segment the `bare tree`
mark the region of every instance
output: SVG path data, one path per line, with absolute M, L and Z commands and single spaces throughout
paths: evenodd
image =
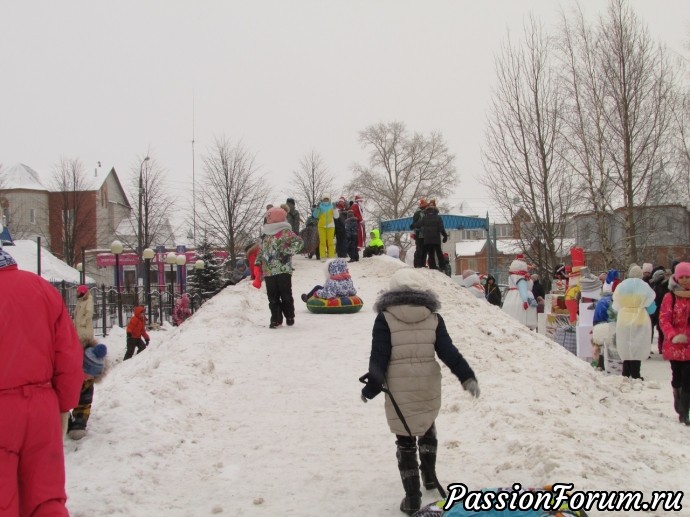
M 292 173 L 296 190 L 298 192 L 295 196 L 300 206 L 306 207 L 301 213 L 306 214 L 311 213 L 311 207 L 318 203 L 324 193 L 330 193 L 333 189 L 334 180 L 323 160 L 319 154 L 312 150 L 309 154 L 305 155 L 300 161 L 299 168 Z
M 360 192 L 367 202 L 367 217 L 374 222 L 383 219 L 395 219 L 411 216 L 416 208 L 420 197 L 441 198 L 449 193 L 458 182 L 454 164 L 455 156 L 450 153 L 441 133 L 435 131 L 426 136 L 419 133 L 409 134 L 404 123 L 396 121 L 369 126 L 358 135 L 361 147 L 369 152 L 369 159 L 366 165 L 357 164 L 353 166 L 353 178 L 347 187 L 351 191 Z M 402 234 L 395 234 L 394 241 L 406 251 L 410 244 L 401 242 Z
M 142 260 L 142 253 L 144 249 L 158 245 L 174 244 L 172 232 L 168 216 L 170 207 L 175 205 L 175 197 L 170 195 L 167 185 L 166 169 L 149 152 L 143 157 L 138 157 L 131 167 L 131 175 L 128 192 L 130 199 L 136 200 L 133 204 L 133 216 L 129 220 L 131 228 L 127 235 L 120 235 L 126 246 L 136 250 L 140 261 Z M 138 202 L 141 195 L 141 208 Z
M 259 173 L 255 165 L 255 159 L 240 142 L 233 145 L 228 139 L 217 139 L 206 155 L 202 158 L 204 166 L 204 176 L 198 189 L 197 210 L 210 239 L 223 245 L 228 252 L 233 263 L 239 250 L 253 240 L 262 221 L 265 210 L 265 206 L 271 190 L 265 177 Z
M 95 239 L 97 215 L 95 202 L 92 202 L 93 193 L 82 162 L 77 158 L 66 158 L 62 157 L 54 169 L 52 180 L 55 203 L 55 207 L 50 214 L 50 227 L 61 229 L 59 235 L 53 232 L 53 239 L 51 239 L 51 247 L 56 254 L 61 255 L 63 260 L 72 267 L 81 260 L 81 248 L 86 246 Z
M 508 38 L 496 63 L 497 86 L 493 96 L 483 156 L 487 174 L 481 182 L 495 193 L 495 201 L 500 212 L 511 221 L 516 214 L 515 207 L 519 204 L 524 211 L 525 221 L 519 225 L 519 237 L 528 259 L 536 266 L 544 278 L 549 278 L 551 269 L 557 262 L 557 252 L 562 244 L 565 216 L 572 202 L 572 179 L 569 169 L 563 159 L 563 145 L 560 126 L 563 101 L 549 52 L 552 43 L 537 20 L 529 19 L 524 28 L 525 47 L 515 47 Z
M 686 200 L 690 198 L 690 91 L 679 92 L 679 98 L 676 106 L 675 117 L 678 130 L 675 148 L 675 163 L 683 179 L 681 184 L 684 186 L 682 196 Z
M 561 115 L 564 150 L 564 158 L 577 177 L 575 181 L 579 195 L 573 199 L 573 208 L 592 214 L 593 223 L 591 231 L 596 235 L 605 265 L 613 265 L 617 263 L 612 234 L 611 220 L 614 213 L 614 181 L 610 174 L 612 166 L 607 152 L 606 121 L 604 110 L 604 82 L 597 60 L 597 36 L 586 21 L 580 8 L 573 12 L 573 22 L 563 13 L 559 53 L 562 73 L 561 82 L 565 103 Z
M 611 0 L 606 16 L 600 18 L 596 33 L 597 38 L 596 57 L 602 80 L 603 91 L 601 108 L 607 130 L 603 136 L 606 142 L 606 151 L 611 173 L 624 210 L 625 254 L 627 263 L 638 262 L 638 243 L 641 227 L 649 232 L 649 225 L 637 223 L 644 212 L 637 209 L 666 196 L 671 182 L 654 181 L 658 174 L 674 175 L 674 171 L 665 168 L 672 153 L 674 95 L 676 79 L 663 48 L 654 44 L 647 30 L 641 23 L 626 0 Z

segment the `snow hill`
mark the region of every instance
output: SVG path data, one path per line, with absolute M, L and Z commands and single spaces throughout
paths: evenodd
M 385 256 L 349 264 L 354 283 L 365 303 L 364 310 L 352 315 L 318 315 L 309 313 L 298 295 L 324 279 L 325 264 L 296 256 L 293 286 L 297 307 L 296 326 L 270 329 L 266 293 L 244 282 L 223 290 L 182 326 L 153 333 L 150 348 L 124 364 L 125 331 L 117 327 L 104 341 L 109 347 L 108 373 L 97 385 L 86 439 L 66 442 L 68 506 L 73 517 L 105 515 L 170 517 L 221 515 L 281 516 L 402 515 L 397 508 L 403 492 L 396 464 L 394 439 L 385 422 L 382 395 L 365 405 L 359 398 L 359 376 L 367 371 L 376 296 L 387 287 L 390 275 L 405 264 Z M 482 392 L 480 400 L 471 399 L 444 365 L 443 404 L 437 423 L 439 438 L 438 478 L 444 485 L 461 481 L 471 489 L 509 485 L 538 486 L 557 482 L 574 483 L 576 490 L 643 490 L 648 501 L 652 490 L 687 490 L 690 430 L 678 423 L 670 402 L 670 386 L 606 376 L 554 343 L 520 326 L 494 307 L 476 299 L 439 272 L 423 270 L 430 289 L 438 293 L 449 332 L 477 375 Z M 426 491 L 423 503 L 438 499 L 436 491 Z M 672 515 L 687 515 L 688 500 L 683 510 Z

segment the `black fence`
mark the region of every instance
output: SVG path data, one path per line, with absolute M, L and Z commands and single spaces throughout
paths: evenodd
M 126 327 L 136 305 L 143 305 L 146 309 L 147 328 L 157 328 L 165 321 L 173 325 L 173 312 L 176 302 L 183 294 L 177 292 L 173 293 L 168 286 L 158 286 L 150 291 L 150 299 L 145 290 L 136 286 L 132 288 L 122 288 L 119 297 L 116 287 L 103 285 L 90 288 L 90 294 L 93 298 L 94 304 L 94 334 L 102 336 L 106 336 L 112 327 L 119 324 L 119 315 L 120 309 L 122 316 L 122 328 Z M 77 299 L 76 285 L 64 281 L 53 284 L 60 292 L 71 317 L 73 317 Z M 186 293 L 190 301 L 190 308 L 193 314 L 205 300 L 198 295 Z

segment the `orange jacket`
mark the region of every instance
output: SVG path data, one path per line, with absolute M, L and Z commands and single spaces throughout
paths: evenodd
M 144 314 L 145 308 L 142 306 L 137 306 L 134 310 L 134 314 L 128 323 L 126 331 L 134 338 L 139 339 L 142 337 L 146 340 L 149 340 L 149 337 L 145 329 L 145 319 Z

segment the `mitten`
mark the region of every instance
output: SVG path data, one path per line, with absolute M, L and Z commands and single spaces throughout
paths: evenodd
M 361 393 L 362 398 L 368 399 L 372 399 L 379 394 L 382 390 L 382 386 L 376 384 L 370 381 L 362 388 Z
M 688 339 L 686 335 L 684 334 L 678 334 L 672 338 L 672 343 L 687 343 L 688 341 Z
M 443 243 L 446 243 L 448 239 L 448 236 L 447 235 L 443 237 L 442 240 Z
M 478 385 L 478 381 L 474 378 L 470 378 L 461 383 L 464 390 L 469 392 L 473 397 L 478 398 L 480 394 L 480 389 Z
M 524 310 L 528 310 L 529 306 L 529 304 L 526 300 L 524 303 L 523 301 L 523 308 Z
M 145 340 L 145 344 L 148 346 L 150 342 L 150 338 L 146 338 Z

